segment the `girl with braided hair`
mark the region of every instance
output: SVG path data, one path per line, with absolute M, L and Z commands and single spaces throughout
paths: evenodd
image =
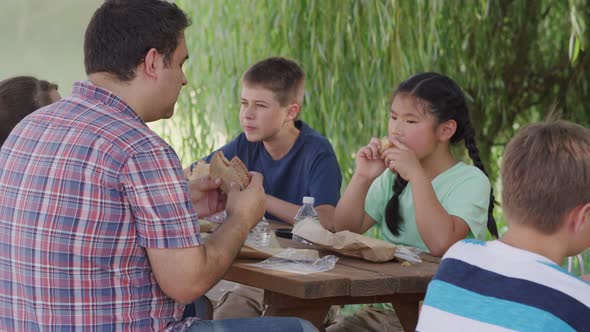
M 337 231 L 346 229 L 362 234 L 375 225 L 381 228 L 384 239 L 394 243 L 417 247 L 428 251 L 435 256 L 442 256 L 452 244 L 467 237 L 484 239 L 486 224 L 492 235 L 497 237 L 497 229 L 492 214 L 494 200 L 490 184 L 475 143 L 475 133 L 470 120 L 464 96 L 458 85 L 448 77 L 435 73 L 420 73 L 401 83 L 393 95 L 388 129 L 391 146 L 383 151 L 381 141 L 375 137 L 357 153 L 355 173 L 338 204 L 333 218 L 327 226 Z M 475 166 L 469 165 L 455 159 L 451 153 L 450 146 L 463 141 Z
M 467 237 L 484 239 L 487 226 L 493 236 L 499 236 L 492 213 L 494 199 L 489 181 L 475 145 L 475 133 L 470 120 L 463 93 L 456 83 L 446 76 L 435 73 L 420 73 L 401 83 L 393 95 L 390 111 L 387 141 L 371 138 L 370 143 L 359 150 L 356 157 L 356 169 L 348 186 L 338 203 L 331 220 L 322 220 L 324 226 L 335 231 L 348 230 L 359 233 L 364 233 L 373 226 L 379 227 L 384 239 L 390 242 L 421 248 L 436 256 L 442 256 L 452 244 Z M 366 330 L 370 331 L 401 330 L 399 320 L 387 307 L 369 306 L 354 315 L 345 317 L 342 321 L 327 328 L 328 332 Z M 458 161 L 451 153 L 450 146 L 463 141 L 475 166 Z

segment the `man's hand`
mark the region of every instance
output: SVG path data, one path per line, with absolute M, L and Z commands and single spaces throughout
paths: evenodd
M 219 189 L 222 180 L 218 178 L 212 179 L 208 176 L 198 178 L 194 178 L 189 181 L 189 194 L 194 207 L 199 217 L 205 217 L 221 211 L 225 208 L 226 196 L 221 193 Z
M 190 180 L 191 197 L 198 213 L 203 214 L 216 212 L 225 206 L 227 213 L 227 218 L 216 231 L 207 237 L 203 245 L 184 248 L 146 248 L 154 275 L 159 285 L 166 294 L 177 301 L 185 304 L 189 303 L 209 290 L 212 286 L 216 284 L 227 271 L 246 239 L 250 230 L 261 218 L 264 212 L 265 195 L 262 185 L 262 175 L 250 171 L 252 179 L 248 187 L 241 192 L 237 183 L 230 183 L 230 191 L 227 198 L 227 204 L 221 204 L 219 187 L 221 183 L 220 179 L 213 180 L 206 176 Z
M 266 198 L 263 187 L 263 177 L 260 173 L 254 172 L 249 172 L 251 179 L 250 183 L 247 188 L 241 191 L 239 190 L 240 186 L 234 182 L 231 183 L 226 206 L 227 218 L 236 217 L 244 222 L 252 229 L 262 217 L 265 211 L 265 202 Z

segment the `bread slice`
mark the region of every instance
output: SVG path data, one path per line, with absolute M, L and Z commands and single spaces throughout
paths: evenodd
M 379 153 L 382 154 L 383 154 L 384 151 L 394 146 L 393 145 L 393 144 L 389 138 L 390 137 L 383 137 L 382 139 L 381 137 L 380 144 Z
M 249 177 L 247 168 L 237 156 L 233 158 L 231 162 L 225 157 L 222 151 L 218 151 L 212 158 L 209 168 L 209 173 L 212 178 L 221 178 L 222 180 L 221 188 L 224 193 L 229 193 L 231 181 L 239 184 L 241 190 L 245 189 L 249 183 Z
M 230 162 L 231 167 L 235 172 L 239 178 L 239 182 L 241 189 L 245 189 L 249 184 L 250 182 L 250 178 L 247 167 L 245 165 L 238 156 L 234 156 Z
M 191 177 L 192 178 L 199 178 L 204 176 L 208 176 L 210 172 L 209 167 L 210 169 L 210 165 L 206 162 L 203 160 L 199 160 L 201 161 L 198 161 L 192 172 Z

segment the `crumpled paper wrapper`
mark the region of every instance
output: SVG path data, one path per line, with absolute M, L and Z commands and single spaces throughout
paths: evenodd
M 213 222 L 208 220 L 202 219 L 198 219 L 200 230 L 201 233 L 212 233 L 220 224 L 221 223 Z
M 240 258 L 249 258 L 264 259 L 282 254 L 289 248 L 282 248 L 273 231 L 271 231 L 270 235 L 269 246 L 258 246 L 255 241 L 247 240 L 237 256 Z M 314 260 L 319 258 L 319 254 L 317 250 L 309 249 L 291 249 L 298 258 L 304 260 Z
M 310 259 L 299 249 L 290 248 L 277 255 L 251 265 L 260 268 L 299 274 L 307 274 L 324 272 L 333 270 L 339 258 L 334 255 L 328 255 L 324 256 L 320 259 Z
M 256 245 L 255 241 L 247 239 L 237 256 L 239 258 L 244 258 L 265 259 L 284 253 L 288 248 L 282 248 L 273 231 L 270 234 L 269 246 L 267 247 Z M 309 249 L 296 249 L 292 248 L 291 250 L 295 252 L 298 258 L 305 260 L 315 260 L 319 258 L 319 254 L 317 250 Z M 201 228 L 201 237 L 204 239 L 217 228 L 219 224 L 206 221 L 207 220 L 198 220 Z M 209 226 L 213 226 L 212 228 L 208 228 Z
M 306 218 L 296 224 L 293 230 L 293 234 L 301 237 L 320 247 L 346 256 L 357 257 L 374 262 L 383 262 L 391 260 L 395 257 L 397 246 L 388 242 L 348 231 L 342 231 L 335 233 L 328 231 L 321 225 L 317 219 L 311 218 Z

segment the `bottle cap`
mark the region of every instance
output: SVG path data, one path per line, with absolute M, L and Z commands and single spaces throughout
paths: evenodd
M 303 204 L 312 204 L 313 206 L 314 202 L 314 197 L 305 196 L 304 198 L 303 196 Z

